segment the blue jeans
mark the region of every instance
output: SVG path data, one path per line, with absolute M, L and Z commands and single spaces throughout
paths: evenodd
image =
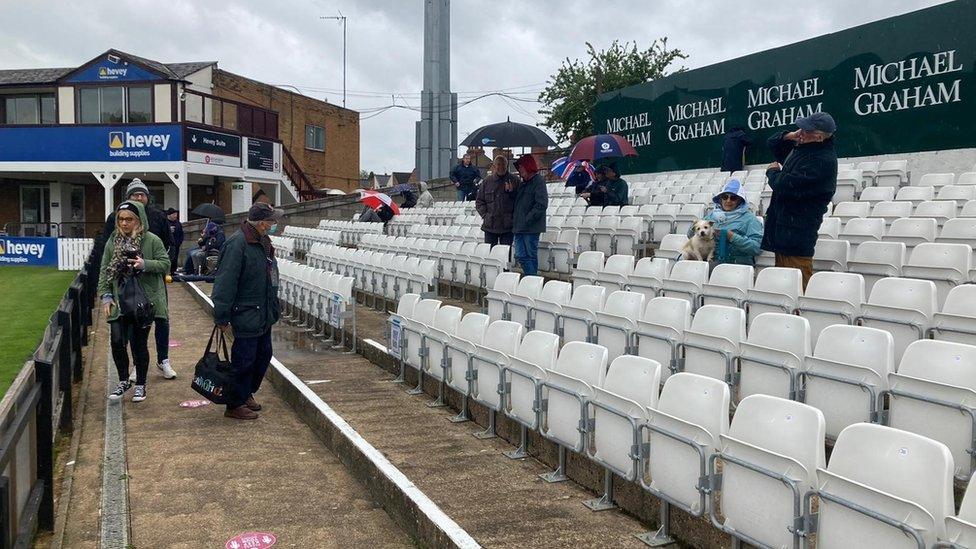
M 466 201 L 467 199 L 467 191 L 466 191 L 459 188 L 457 190 L 457 201 L 461 202 L 462 201 Z
M 235 337 L 231 349 L 231 360 L 234 376 L 235 400 L 227 403 L 228 410 L 242 405 L 252 395 L 257 392 L 261 385 L 273 354 L 270 327 L 265 334 L 254 337 Z
M 538 271 L 538 246 L 540 235 L 537 233 L 518 233 L 514 235 L 514 256 L 521 266 L 524 274 L 528 276 L 537 275 Z

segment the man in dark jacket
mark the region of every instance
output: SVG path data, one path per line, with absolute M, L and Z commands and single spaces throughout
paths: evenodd
M 725 172 L 743 171 L 745 149 L 751 145 L 751 140 L 743 128 L 734 125 L 725 135 L 723 141 L 723 158 L 720 171 Z
M 522 180 L 510 193 L 514 193 L 515 199 L 513 219 L 513 230 L 514 256 L 521 266 L 524 275 L 538 275 L 538 245 L 540 236 L 546 229 L 546 212 L 548 204 L 547 188 L 534 157 L 530 154 L 525 154 L 514 163 Z
M 283 215 L 283 211 L 259 202 L 252 205 L 240 229 L 226 241 L 221 251 L 212 293 L 214 322 L 223 332 L 232 328 L 234 337 L 231 353 L 231 360 L 235 381 L 233 400 L 228 402 L 224 416 L 235 419 L 256 419 L 261 408 L 252 395 L 259 390 L 273 354 L 271 335 L 272 325 L 279 320 L 278 286 L 279 281 L 277 264 L 269 235 L 276 232 L 277 225 Z
M 821 222 L 836 189 L 837 161 L 833 137 L 837 127 L 830 114 L 818 112 L 797 121 L 798 130 L 791 132 L 780 132 L 769 139 L 768 144 L 776 161 L 770 164 L 766 172 L 769 185 L 773 191 L 771 200 L 766 212 L 762 249 L 775 253 L 775 266 L 801 269 L 804 289 L 813 271 L 812 260 Z
M 184 240 L 184 234 L 181 222 L 179 221 L 178 212 L 175 208 L 168 208 L 165 213 L 169 224 L 171 237 L 171 243 L 168 249 L 168 253 L 170 257 L 171 265 L 171 274 L 175 273 L 178 263 L 178 258 L 181 246 Z
M 476 209 L 483 220 L 482 229 L 485 234 L 485 242 L 493 246 L 497 244 L 512 245 L 513 241 L 513 219 L 515 204 L 515 195 L 511 192 L 517 185 L 517 178 L 508 170 L 508 159 L 503 155 L 497 155 L 493 162 L 492 169 L 478 190 L 476 200 Z
M 611 163 L 600 167 L 599 172 L 601 176 L 594 184 L 590 186 L 590 190 L 580 195 L 588 199 L 591 206 L 623 206 L 629 203 L 628 195 L 629 191 L 629 187 L 625 180 L 619 177 L 616 164 Z
M 457 197 L 458 201 L 468 201 L 474 198 L 477 188 L 477 183 L 481 176 L 479 169 L 473 165 L 469 154 L 464 154 L 461 162 L 450 171 L 450 180 L 454 183 L 457 188 Z
M 578 162 L 574 168 L 573 172 L 568 178 L 565 186 L 568 188 L 574 188 L 576 195 L 580 195 L 592 181 L 590 176 L 586 169 L 586 164 L 583 162 Z
M 165 249 L 169 250 L 172 245 L 172 239 L 170 225 L 165 215 L 161 210 L 150 204 L 150 195 L 148 187 L 138 178 L 134 178 L 128 185 L 125 192 L 125 200 L 137 201 L 143 205 L 149 223 L 149 231 L 161 239 Z M 177 374 L 171 367 L 168 356 L 170 327 L 168 318 L 162 318 L 156 317 L 154 321 L 154 338 L 156 346 L 156 365 L 165 379 L 174 379 Z M 96 242 L 96 256 L 101 256 L 108 239 L 116 227 L 116 214 L 114 210 L 108 217 L 101 237 Z M 135 379 L 135 373 L 133 369 L 131 381 Z

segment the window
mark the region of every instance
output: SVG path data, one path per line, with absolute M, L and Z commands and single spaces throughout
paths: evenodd
M 56 123 L 55 112 L 55 102 L 53 94 L 29 94 L 27 95 L 8 96 L 3 99 L 4 124 L 52 124 Z
M 325 143 L 325 133 L 324 128 L 312 125 L 306 125 L 306 143 L 305 145 L 307 149 L 319 151 L 324 151 Z
M 82 88 L 78 90 L 78 119 L 81 124 L 92 124 L 148 123 L 153 121 L 152 94 L 150 87 L 135 87 L 107 86 L 92 88 Z
M 133 87 L 128 89 L 128 122 L 133 123 L 149 123 L 153 122 L 152 115 L 152 92 L 150 88 L 146 87 Z

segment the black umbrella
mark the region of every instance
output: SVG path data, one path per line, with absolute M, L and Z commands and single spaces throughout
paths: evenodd
M 556 145 L 553 139 L 539 128 L 529 125 L 508 121 L 500 123 L 492 124 L 479 128 L 468 135 L 460 145 L 469 147 L 551 147 Z
M 220 207 L 212 203 L 205 203 L 199 205 L 190 212 L 201 217 L 208 218 L 216 222 L 221 223 L 225 222 L 225 213 Z

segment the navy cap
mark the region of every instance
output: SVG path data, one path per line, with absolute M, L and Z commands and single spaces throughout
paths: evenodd
M 836 124 L 832 116 L 824 112 L 815 112 L 808 116 L 797 120 L 796 125 L 801 129 L 808 131 L 821 131 L 827 133 L 835 133 L 836 129 Z

